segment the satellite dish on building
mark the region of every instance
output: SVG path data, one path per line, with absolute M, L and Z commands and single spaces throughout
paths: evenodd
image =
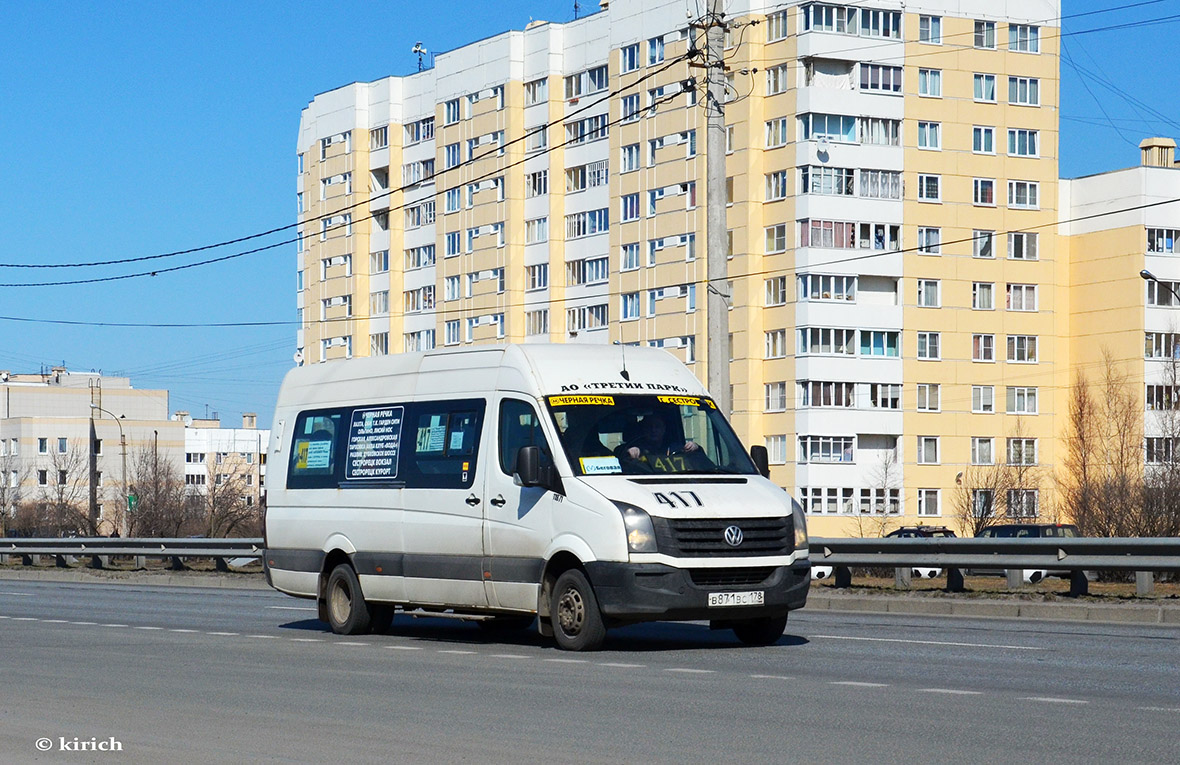
M 297 366 L 301 366 L 304 360 L 303 354 L 301 350 L 297 350 L 293 356 L 293 361 Z

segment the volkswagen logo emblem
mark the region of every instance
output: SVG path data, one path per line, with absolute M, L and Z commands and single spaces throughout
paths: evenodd
M 727 544 L 733 547 L 737 547 L 742 544 L 744 536 L 742 530 L 737 525 L 731 525 L 726 528 L 724 532 L 724 538 Z

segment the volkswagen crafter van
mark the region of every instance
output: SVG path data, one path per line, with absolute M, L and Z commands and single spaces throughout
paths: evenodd
M 342 635 L 389 628 L 396 607 L 482 616 L 486 628 L 527 627 L 536 616 L 539 630 L 567 650 L 595 649 L 611 626 L 651 620 L 708 620 L 714 628 L 731 629 L 746 644 L 771 644 L 783 634 L 789 610 L 804 607 L 810 579 L 806 529 L 802 508 L 768 479 L 764 446 L 747 453 L 703 386 L 683 364 L 665 351 L 638 347 L 530 344 L 436 351 L 339 361 L 292 369 L 281 384 L 269 447 L 266 569 L 269 584 L 282 592 L 318 601 L 320 618 Z

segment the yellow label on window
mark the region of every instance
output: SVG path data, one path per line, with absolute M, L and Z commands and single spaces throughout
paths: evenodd
M 671 404 L 681 406 L 690 406 L 697 407 L 701 406 L 701 399 L 696 397 L 672 396 L 658 396 L 657 400 L 661 403 Z
M 615 402 L 613 396 L 583 395 L 566 395 L 562 396 L 549 396 L 548 401 L 551 406 L 588 405 L 598 405 L 613 406 Z

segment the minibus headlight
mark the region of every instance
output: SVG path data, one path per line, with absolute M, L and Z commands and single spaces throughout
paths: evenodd
M 625 503 L 615 502 L 622 515 L 624 523 L 629 552 L 636 553 L 656 553 L 657 549 L 654 528 L 650 516 L 640 508 Z
M 794 531 L 794 546 L 796 550 L 801 549 L 806 551 L 808 548 L 808 540 L 806 516 L 801 506 L 796 503 L 792 511 Z

